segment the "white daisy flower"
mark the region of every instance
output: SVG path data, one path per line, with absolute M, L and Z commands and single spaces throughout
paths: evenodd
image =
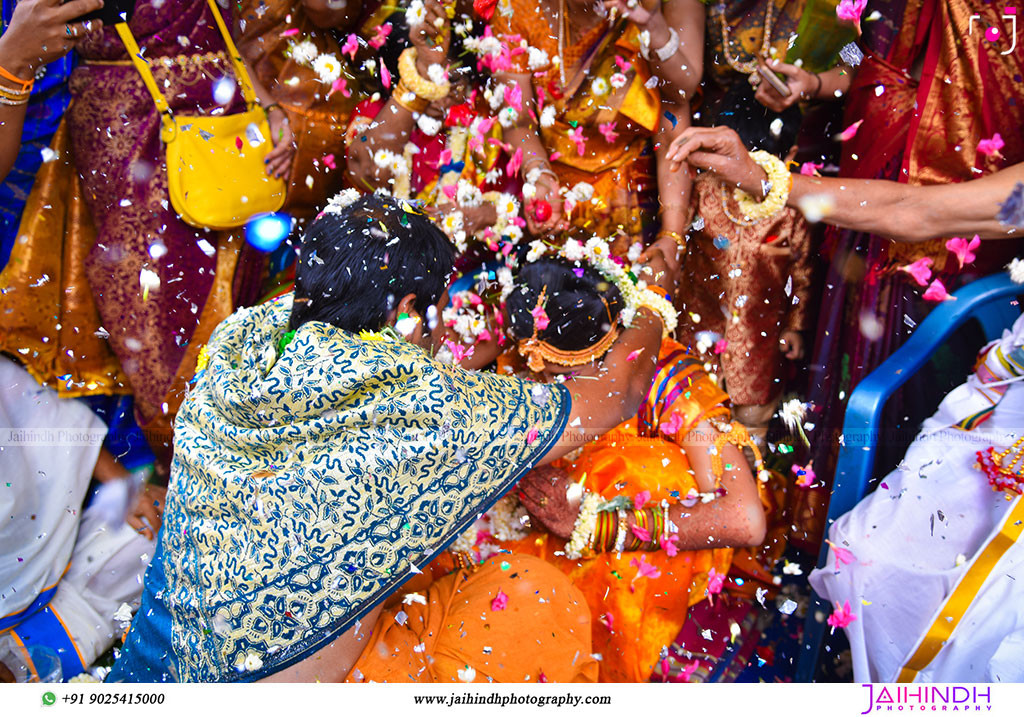
M 471 183 L 464 180 L 460 180 L 457 187 L 456 194 L 456 201 L 460 206 L 467 207 L 476 207 L 481 204 L 483 196 L 479 188 Z
M 517 244 L 523 239 L 523 230 L 518 225 L 510 224 L 505 229 L 503 233 L 513 244 Z
M 392 162 L 394 155 L 395 154 L 386 149 L 381 148 L 374 153 L 373 160 L 375 165 L 379 168 L 387 168 Z
M 321 82 L 329 85 L 341 77 L 342 69 L 341 63 L 335 55 L 331 53 L 326 53 L 317 56 L 313 62 L 313 68 Z
M 534 240 L 529 245 L 530 249 L 526 257 L 526 262 L 534 262 L 546 253 L 546 246 L 541 240 Z
M 421 0 L 411 0 L 406 13 L 406 22 L 409 28 L 417 27 L 425 23 L 426 19 L 426 12 L 424 4 Z
M 591 89 L 594 94 L 600 97 L 607 95 L 610 90 L 610 86 L 607 80 L 601 77 L 596 77 L 591 83 Z

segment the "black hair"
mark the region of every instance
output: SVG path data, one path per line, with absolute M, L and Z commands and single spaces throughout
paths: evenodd
M 592 346 L 605 336 L 617 320 L 625 304 L 617 287 L 590 265 L 583 263 L 579 266 L 563 258 L 543 258 L 524 266 L 517 275 L 515 285 L 506 302 L 511 332 L 518 341 L 533 336 L 534 320 L 532 313 L 542 292 L 546 292 L 544 307 L 549 320 L 548 326 L 537 333 L 537 337 L 557 349 L 565 351 L 578 351 Z
M 378 330 L 386 324 L 388 314 L 405 295 L 416 294 L 415 310 L 425 317 L 430 306 L 436 305 L 447 285 L 454 264 L 455 250 L 445 234 L 427 217 L 408 204 L 380 195 L 366 195 L 339 212 L 324 212 L 309 225 L 304 237 L 296 270 L 295 297 L 289 327 L 294 330 L 307 321 L 324 321 L 347 331 Z
M 802 120 L 802 114 L 798 106 L 794 105 L 779 113 L 770 110 L 755 99 L 755 91 L 744 78 L 732 83 L 724 94 L 712 101 L 708 108 L 706 120 L 710 126 L 726 126 L 736 131 L 745 146 L 750 150 L 761 149 L 777 156 L 785 157 L 796 142 Z M 777 119 L 781 120 L 781 130 L 777 136 L 771 132 L 771 125 Z

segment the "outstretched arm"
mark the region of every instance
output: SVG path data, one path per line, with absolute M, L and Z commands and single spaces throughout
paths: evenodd
M 1022 228 L 1003 224 L 996 218 L 1001 207 L 1018 183 L 1024 182 L 1024 164 L 1018 164 L 990 175 L 963 183 L 926 186 L 915 186 L 884 180 L 858 180 L 792 175 L 793 183 L 787 204 L 794 208 L 810 198 L 819 198 L 828 209 L 823 221 L 840 227 L 877 234 L 904 243 L 915 243 L 946 236 L 978 234 L 983 239 L 993 239 L 1020 236 Z M 750 159 L 738 135 L 729 128 L 690 128 L 674 141 L 668 157 L 677 171 L 684 163 L 715 173 L 727 184 L 739 187 L 755 196 L 762 196 L 762 183 L 766 176 L 762 169 Z

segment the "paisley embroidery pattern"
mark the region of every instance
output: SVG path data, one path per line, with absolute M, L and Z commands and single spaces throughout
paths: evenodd
M 196 381 L 176 420 L 174 464 L 162 535 L 163 601 L 171 617 L 170 640 L 181 681 L 228 681 L 261 678 L 309 656 L 344 631 L 450 543 L 539 460 L 562 432 L 570 405 L 568 391 L 501 376 L 467 372 L 432 361 L 421 349 L 395 338 L 370 342 L 319 321 L 302 326 L 279 358 L 275 349 L 288 324 L 291 294 L 273 302 L 238 311 L 219 326 L 209 342 L 209 365 Z M 539 437 L 528 445 L 526 436 L 534 427 Z

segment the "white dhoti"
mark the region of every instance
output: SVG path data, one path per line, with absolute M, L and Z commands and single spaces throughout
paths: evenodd
M 87 668 L 123 631 L 114 615 L 121 603 L 136 605 L 141 593 L 142 577 L 155 545 L 126 525 L 109 526 L 94 509 L 81 510 L 106 430 L 103 422 L 79 401 L 60 399 L 54 391 L 39 386 L 30 375 L 10 360 L 0 357 L 0 496 L 0 655 L 21 650 L 24 645 L 45 644 L 59 652 L 65 679 Z
M 1024 435 L 1024 384 L 1009 384 L 990 417 L 969 431 L 950 426 L 972 414 L 980 404 L 976 400 L 965 414 L 965 398 L 978 387 L 970 382 L 950 393 L 936 414 L 927 421 L 898 469 L 887 475 L 876 490 L 830 528 L 832 546 L 825 569 L 812 571 L 809 581 L 818 593 L 836 605 L 848 602 L 855 619 L 847 627 L 856 681 L 981 682 L 1024 681 L 1024 540 L 1018 539 L 1024 527 L 1024 504 L 1019 495 L 993 491 L 984 473 L 975 467 L 976 453 L 992 446 L 1003 451 Z M 836 547 L 850 551 L 854 560 L 843 564 L 844 553 L 837 554 Z

